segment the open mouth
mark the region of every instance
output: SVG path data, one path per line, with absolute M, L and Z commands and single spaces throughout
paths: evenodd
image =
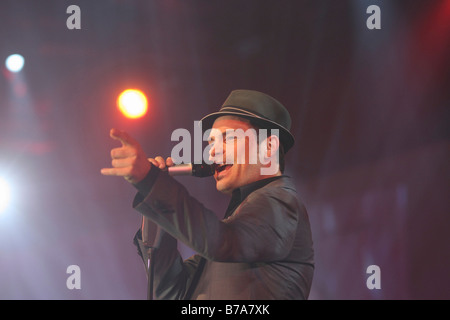
M 230 164 L 224 164 L 222 165 L 218 165 L 216 168 L 216 172 L 219 173 L 225 170 L 230 170 L 228 169 L 232 167 L 232 165 Z

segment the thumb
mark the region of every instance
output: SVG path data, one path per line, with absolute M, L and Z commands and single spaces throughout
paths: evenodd
M 138 142 L 134 139 L 125 131 L 113 128 L 113 129 L 110 130 L 110 137 L 121 142 L 123 146 L 128 145 L 136 145 L 137 143 Z

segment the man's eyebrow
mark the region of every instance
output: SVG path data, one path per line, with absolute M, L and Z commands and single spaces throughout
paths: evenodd
M 226 139 L 227 131 L 223 131 L 221 135 L 222 135 L 222 139 L 223 141 L 225 137 Z M 212 141 L 216 140 L 215 139 L 215 136 L 217 135 L 212 135 L 209 140 Z

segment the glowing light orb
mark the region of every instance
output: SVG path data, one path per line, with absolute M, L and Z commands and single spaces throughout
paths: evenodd
M 147 99 L 145 95 L 142 91 L 135 89 L 127 89 L 120 94 L 117 100 L 117 105 L 120 111 L 125 117 L 130 118 L 138 118 L 143 117 L 147 113 L 148 107 L 148 103 Z
M 24 57 L 19 54 L 13 54 L 8 57 L 7 58 L 5 61 L 6 68 L 10 71 L 15 73 L 19 72 L 23 69 L 25 62 L 25 61 Z

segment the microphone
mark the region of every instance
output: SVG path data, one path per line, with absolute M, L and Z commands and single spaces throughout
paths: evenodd
M 177 165 L 170 167 L 168 167 L 168 171 L 169 175 L 174 176 L 190 175 L 196 177 L 208 177 L 214 175 L 217 165 L 218 164 L 205 164 L 207 163 L 195 164 L 190 163 L 188 164 L 183 164 Z

